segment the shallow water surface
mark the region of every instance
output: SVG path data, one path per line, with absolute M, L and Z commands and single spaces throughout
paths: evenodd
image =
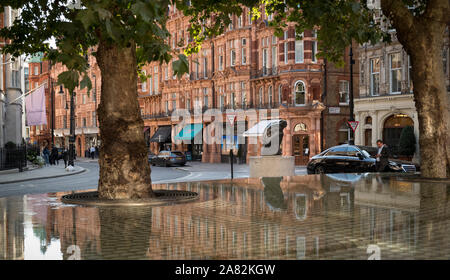
M 0 259 L 370 259 L 450 259 L 450 183 L 419 180 L 415 177 L 372 174 L 331 174 L 257 179 L 240 179 L 232 181 L 217 181 L 155 185 L 153 189 L 172 189 L 196 191 L 201 195 L 197 202 L 157 207 L 90 207 L 64 204 L 59 200 L 64 193 L 0 198 Z

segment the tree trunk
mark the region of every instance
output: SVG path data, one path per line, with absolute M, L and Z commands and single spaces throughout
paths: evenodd
M 99 161 L 100 175 L 98 187 L 99 197 L 106 199 L 134 199 L 152 197 L 153 193 L 151 187 L 150 169 L 146 144 L 144 138 L 143 125 L 137 95 L 137 72 L 136 49 L 135 43 L 126 48 L 120 48 L 116 45 L 100 41 L 97 52 L 97 59 L 101 72 L 101 100 L 98 110 L 98 115 L 100 126 L 101 145 Z
M 444 76 L 442 50 L 450 9 L 450 1 L 434 0 L 428 0 L 423 14 L 414 17 L 402 0 L 381 0 L 381 7 L 384 15 L 388 17 L 395 28 L 397 37 L 399 41 L 410 56 L 412 67 L 412 78 L 414 89 L 414 99 L 419 121 L 419 141 L 421 161 L 421 177 L 442 178 L 450 177 L 450 137 L 449 133 L 450 119 L 446 81 Z
M 434 30 L 427 30 L 435 34 L 424 34 L 416 41 L 411 43 L 411 51 L 412 73 L 414 89 L 414 98 L 419 120 L 419 131 L 420 135 L 419 139 L 422 177 L 437 178 L 443 178 L 450 177 L 450 167 L 449 126 L 448 120 L 450 119 L 448 104 L 448 96 L 446 88 L 443 67 L 442 52 L 443 34 Z

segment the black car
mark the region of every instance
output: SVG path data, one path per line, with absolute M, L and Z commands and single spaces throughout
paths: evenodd
M 375 168 L 376 159 L 371 156 L 367 147 L 346 144 L 344 145 L 334 146 L 311 158 L 307 165 L 307 173 L 310 174 L 333 173 L 351 173 L 372 172 L 376 172 L 376 166 Z M 403 162 L 389 160 L 389 164 L 385 171 L 390 172 L 416 172 L 416 166 L 413 164 L 407 164 Z
M 151 164 L 153 164 L 154 159 L 158 156 L 157 155 L 150 151 L 148 153 L 148 162 Z
M 161 151 L 151 162 L 152 165 L 157 165 L 166 167 L 174 165 L 178 165 L 182 166 L 186 164 L 186 157 L 183 152 L 179 151 Z

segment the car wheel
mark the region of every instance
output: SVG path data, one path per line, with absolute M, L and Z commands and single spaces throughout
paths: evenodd
M 324 167 L 322 166 L 317 166 L 315 169 L 315 174 L 324 174 L 326 173 Z

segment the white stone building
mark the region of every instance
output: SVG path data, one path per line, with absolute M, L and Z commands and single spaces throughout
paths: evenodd
M 0 147 L 4 147 L 7 142 L 12 142 L 18 144 L 22 143 L 24 116 L 24 98 L 18 98 L 23 94 L 25 89 L 24 76 L 24 66 L 25 66 L 23 58 L 18 58 L 14 59 L 9 55 L 0 54 L 0 110 Z M 11 26 L 14 20 L 18 15 L 18 11 L 10 8 L 7 6 L 1 14 L 0 28 L 4 26 Z M 0 48 L 8 42 L 3 41 L 0 42 Z
M 391 44 L 379 43 L 375 45 L 365 44 L 359 47 L 360 72 L 359 97 L 354 100 L 355 119 L 360 122 L 355 134 L 355 144 L 360 145 L 375 146 L 377 140 L 381 139 L 391 147 L 395 147 L 398 143 L 402 129 L 406 126 L 413 126 L 416 139 L 416 149 L 415 160 L 418 160 L 419 152 L 419 130 L 418 117 L 414 100 L 410 61 L 408 55 L 396 38 L 394 30 L 390 30 L 393 39 Z M 449 52 L 448 31 L 443 49 L 445 75 L 447 79 L 447 89 L 450 94 L 449 63 Z

